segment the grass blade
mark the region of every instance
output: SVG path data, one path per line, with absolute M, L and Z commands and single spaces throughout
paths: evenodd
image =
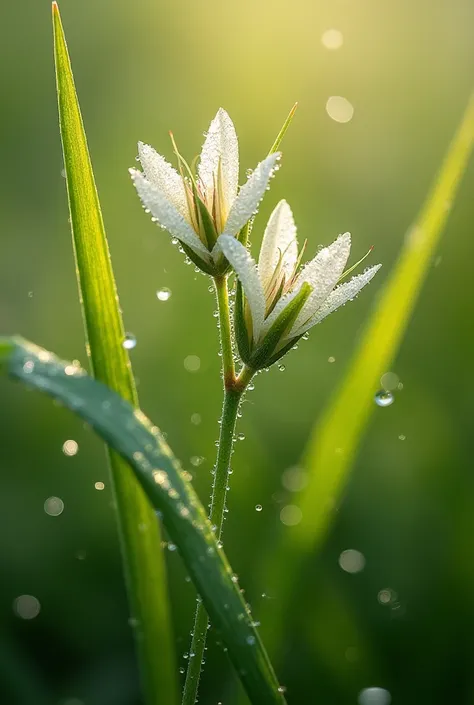
M 303 552 L 311 551 L 322 540 L 328 527 L 332 506 L 337 505 L 360 442 L 374 408 L 374 395 L 380 384 L 380 378 L 390 367 L 399 349 L 430 266 L 433 255 L 454 202 L 460 181 L 467 166 L 474 144 L 474 96 L 472 96 L 431 191 L 416 221 L 407 233 L 402 250 L 363 333 L 354 357 L 342 385 L 320 422 L 315 425 L 305 455 L 304 464 L 309 471 L 309 483 L 299 501 L 304 519 L 292 534 L 295 545 Z M 334 448 L 344 448 L 343 454 L 336 454 Z
M 59 361 L 54 355 L 19 338 L 0 341 L 0 368 L 7 371 L 11 377 L 40 390 L 67 406 L 94 428 L 98 434 L 130 464 L 153 506 L 160 512 L 166 529 L 177 546 L 215 627 L 228 647 L 230 657 L 253 705 L 285 705 L 285 700 L 234 575 L 212 529 L 205 510 L 157 427 L 152 425 L 143 414 L 120 396 L 70 363 Z M 156 702 L 168 705 L 169 701 L 162 696 Z
M 339 502 L 360 442 L 375 407 L 374 394 L 378 388 L 381 375 L 388 370 L 398 351 L 430 265 L 431 259 L 454 201 L 461 178 L 465 170 L 474 145 L 474 95 L 470 101 L 431 191 L 414 225 L 408 232 L 401 253 L 370 317 L 342 385 L 320 421 L 314 427 L 302 463 L 308 472 L 308 483 L 306 489 L 293 500 L 302 510 L 302 521 L 286 532 L 281 546 L 268 560 L 262 571 L 266 583 L 276 587 L 280 607 L 277 615 L 273 614 L 271 631 L 268 635 L 267 645 L 272 652 L 282 641 L 283 624 L 281 616 L 286 614 L 306 559 L 316 550 L 324 539 L 336 507 Z M 269 609 L 263 605 L 262 623 L 265 623 L 265 611 Z M 343 448 L 343 453 L 335 452 L 336 448 Z
M 136 406 L 137 396 L 127 351 L 123 348 L 124 332 L 102 216 L 65 38 L 57 4 L 53 3 L 54 46 L 60 127 L 78 282 L 89 354 L 94 376 Z M 135 633 L 145 699 L 149 705 L 155 705 L 159 702 L 177 703 L 177 689 L 174 648 L 169 611 L 164 561 L 161 549 L 158 523 L 149 502 L 131 470 L 121 457 L 110 451 L 109 456 L 115 496 L 124 569 Z M 147 526 L 146 532 L 139 531 L 139 526 Z

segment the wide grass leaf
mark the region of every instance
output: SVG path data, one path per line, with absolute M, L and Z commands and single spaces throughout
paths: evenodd
M 53 3 L 54 46 L 60 127 L 77 275 L 89 356 L 94 376 L 135 406 L 138 402 L 127 350 L 123 348 L 124 332 L 110 257 L 98 196 L 64 34 L 57 5 Z M 160 544 L 159 526 L 151 506 L 128 464 L 117 454 L 109 452 L 123 561 L 144 692 L 147 705 L 155 705 L 160 702 L 172 705 L 177 702 L 177 689 L 174 642 L 171 627 L 164 561 Z
M 207 518 L 206 511 L 157 427 L 152 425 L 142 412 L 104 385 L 88 376 L 83 370 L 70 363 L 60 361 L 52 354 L 19 338 L 0 340 L 0 366 L 11 377 L 40 390 L 67 406 L 94 428 L 96 432 L 130 464 L 154 508 L 160 513 L 165 527 L 180 553 L 215 628 L 225 643 L 230 657 L 253 705 L 285 705 L 285 699 L 232 570 Z M 166 698 L 162 697 L 155 702 L 168 705 Z

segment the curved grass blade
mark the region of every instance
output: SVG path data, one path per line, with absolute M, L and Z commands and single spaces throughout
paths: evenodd
M 105 231 L 77 95 L 58 7 L 53 2 L 53 28 L 59 117 L 76 267 L 88 351 L 94 376 L 136 406 L 138 401 L 127 351 L 123 348 L 124 332 Z M 122 555 L 145 698 L 149 705 L 164 702 L 174 705 L 178 697 L 174 645 L 171 627 L 164 561 L 160 544 L 159 526 L 150 504 L 131 470 L 121 457 L 108 450 L 115 499 Z M 146 532 L 138 529 L 145 526 Z
M 180 553 L 214 626 L 227 646 L 230 657 L 253 705 L 285 705 L 285 699 L 241 593 L 236 578 L 213 532 L 204 508 L 157 427 L 152 425 L 142 412 L 104 385 L 88 376 L 81 368 L 59 360 L 52 354 L 19 338 L 0 340 L 0 365 L 11 377 L 40 390 L 62 403 L 91 425 L 104 440 L 130 464 L 154 508 L 158 511 L 169 534 Z M 161 696 L 156 702 L 168 705 L 168 701 Z
M 415 223 L 408 232 L 399 257 L 372 313 L 342 384 L 322 418 L 314 427 L 302 463 L 308 472 L 308 485 L 293 501 L 301 508 L 302 519 L 299 524 L 288 529 L 280 547 L 268 560 L 261 571 L 267 583 L 278 587 L 279 611 L 270 617 L 267 606 L 263 605 L 262 624 L 267 612 L 271 627 L 268 632 L 267 648 L 274 652 L 282 641 L 283 624 L 281 616 L 286 614 L 294 593 L 294 587 L 309 556 L 313 555 L 324 539 L 342 495 L 353 462 L 374 408 L 374 395 L 378 388 L 380 377 L 388 370 L 398 351 L 428 271 L 432 257 L 451 209 L 461 180 L 474 146 L 474 96 L 472 96 L 431 191 Z

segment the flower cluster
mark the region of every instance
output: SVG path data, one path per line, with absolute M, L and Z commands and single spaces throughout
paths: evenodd
M 245 227 L 256 212 L 280 157 L 278 152 L 270 155 L 259 164 L 242 187 L 238 187 L 239 170 L 238 141 L 232 121 L 224 110 L 220 109 L 211 124 L 202 148 L 196 175 L 175 148 L 179 167 L 178 172 L 150 146 L 139 142 L 139 156 L 143 171 L 130 170 L 133 181 L 145 208 L 159 225 L 180 241 L 184 250 L 197 266 L 212 276 L 221 276 L 232 268 L 237 278 L 235 317 L 235 331 L 240 357 L 247 366 L 255 370 L 271 365 L 284 355 L 308 330 L 345 303 L 353 299 L 374 276 L 381 265 L 373 266 L 344 283 L 339 283 L 358 263 L 345 272 L 352 242 L 349 233 L 342 234 L 330 245 L 320 250 L 312 260 L 300 268 L 304 248 L 299 252 L 295 222 L 289 205 L 283 199 L 273 210 L 265 230 L 257 265 L 242 240 Z

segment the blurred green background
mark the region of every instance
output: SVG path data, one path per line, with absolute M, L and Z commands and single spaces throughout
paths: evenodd
M 143 409 L 166 431 L 171 446 L 193 476 L 201 498 L 207 503 L 221 400 L 215 304 L 206 279 L 184 265 L 182 255 L 142 211 L 126 170 L 134 164 L 137 139 L 145 140 L 172 159 L 167 131 L 172 128 L 183 154 L 190 158 L 199 152 L 205 130 L 220 104 L 230 112 L 240 137 L 242 176 L 266 153 L 294 100 L 300 108 L 283 146 L 284 160 L 255 224 L 254 241 L 259 239 L 266 216 L 282 196 L 293 206 L 301 239 L 308 238 L 308 254 L 348 229 L 353 235 L 353 262 L 374 243 L 372 262 L 384 262 L 382 273 L 361 297 L 313 331 L 309 340 L 285 360 L 286 370 L 261 375 L 246 402 L 240 426 L 246 441 L 237 444 L 225 533 L 226 551 L 258 619 L 262 600 L 268 600 L 262 634 L 271 634 L 272 590 L 259 569 L 263 557 L 276 549 L 281 530 L 280 511 L 293 497 L 282 481 L 283 472 L 298 463 L 311 428 L 340 381 L 356 345 L 358 332 L 423 200 L 473 87 L 472 0 L 398 2 L 306 0 L 233 2 L 62 0 L 61 8 L 104 213 L 126 326 L 139 341 L 131 354 Z M 291 703 L 355 704 L 360 690 L 375 685 L 390 690 L 393 704 L 474 703 L 474 601 L 473 362 L 474 346 L 472 281 L 474 165 L 470 166 L 394 369 L 403 384 L 392 407 L 375 409 L 344 499 L 323 549 L 311 557 L 286 620 L 285 641 L 279 673 Z M 2 705 L 136 705 L 141 702 L 103 446 L 81 422 L 46 399 L 1 380 L 0 607 L 0 689 Z M 0 333 L 19 333 L 66 358 L 85 360 L 58 131 L 48 0 L 2 4 L 0 150 L 3 167 L 0 176 Z M 188 650 L 195 594 L 176 553 L 167 551 L 177 655 Z M 237 692 L 236 680 L 211 630 L 200 703 L 232 705 Z M 333 121 L 325 109 L 329 96 L 344 96 L 355 109 L 348 123 Z M 352 575 L 337 563 L 342 550 L 358 550 L 365 556 L 365 569 Z M 329 28 L 342 32 L 343 46 L 329 50 L 321 38 Z M 57 517 L 45 513 L 44 502 L 50 497 L 61 497 L 65 510 Z M 183 362 L 188 355 L 199 356 L 200 368 L 190 373 Z M 69 457 L 62 451 L 66 440 L 77 441 L 78 453 Z M 166 286 L 173 293 L 167 302 L 159 301 L 155 292 Z

